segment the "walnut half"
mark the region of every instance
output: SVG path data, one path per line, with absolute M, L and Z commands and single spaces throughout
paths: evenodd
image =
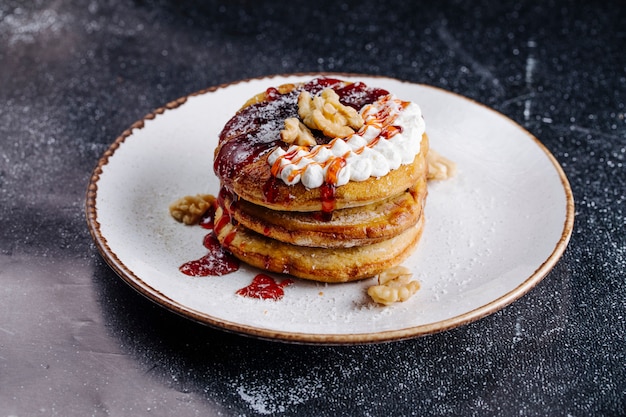
M 456 173 L 456 164 L 452 161 L 444 157 L 437 152 L 432 149 L 429 149 L 426 159 L 428 164 L 428 180 L 444 180 L 453 177 Z
M 389 305 L 398 302 L 402 302 L 407 300 L 419 290 L 420 284 L 416 281 L 411 280 L 412 274 L 405 266 L 396 266 L 385 271 L 378 275 L 378 281 L 379 285 L 370 286 L 367 291 L 369 296 L 377 303 L 385 305 Z
M 214 196 L 209 194 L 199 194 L 195 196 L 186 196 L 179 199 L 172 203 L 169 207 L 169 212 L 174 219 L 187 225 L 197 224 L 205 213 L 206 213 L 210 206 L 214 204 L 216 200 Z
M 292 117 L 284 120 L 285 129 L 281 130 L 280 134 L 283 141 L 289 144 L 294 144 L 300 146 L 312 146 L 316 145 L 316 141 L 310 130 L 298 118 Z
M 298 98 L 298 114 L 306 126 L 312 129 L 320 130 L 325 136 L 333 138 L 345 138 L 352 134 L 364 124 L 363 118 L 354 108 L 342 105 L 339 101 L 339 97 L 334 90 L 327 88 L 313 98 L 308 91 L 302 91 Z

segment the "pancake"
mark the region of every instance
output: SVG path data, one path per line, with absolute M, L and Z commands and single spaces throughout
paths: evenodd
M 414 187 L 395 196 L 360 207 L 342 209 L 333 211 L 331 219 L 326 219 L 322 212 L 302 212 L 276 211 L 253 204 L 243 199 L 238 199 L 235 204 L 229 195 L 224 196 L 223 206 L 229 207 L 232 218 L 240 224 L 251 230 L 270 238 L 295 245 L 314 247 L 350 247 L 375 243 L 391 238 L 415 225 L 420 219 L 423 203 L 427 193 L 426 181 L 421 178 Z
M 424 221 L 423 212 L 420 216 L 418 223 L 394 237 L 377 243 L 347 248 L 318 248 L 299 246 L 286 243 L 260 235 L 241 225 L 234 226 L 220 206 L 216 212 L 216 234 L 221 245 L 240 260 L 252 266 L 271 272 L 289 274 L 300 278 L 323 282 L 336 283 L 353 281 L 371 277 L 400 264 L 410 255 L 421 237 Z
M 422 177 L 425 156 L 428 152 L 428 139 L 425 133 L 422 137 L 420 151 L 412 163 L 404 164 L 380 177 L 373 176 L 363 181 L 351 181 L 344 185 L 333 187 L 323 186 L 315 188 L 307 188 L 301 182 L 289 185 L 272 175 L 268 157 L 273 148 L 286 145 L 281 141 L 280 132 L 283 128 L 285 119 L 298 116 L 298 96 L 301 91 L 315 93 L 325 88 L 331 88 L 338 93 L 343 104 L 358 109 L 389 93 L 385 90 L 368 87 L 361 83 L 351 83 L 339 80 L 323 78 L 314 80 L 308 83 L 288 84 L 271 89 L 252 98 L 227 122 L 220 134 L 218 145 L 214 153 L 214 170 L 223 185 L 240 197 L 254 204 L 275 210 L 290 211 L 324 211 L 361 206 L 380 201 L 409 189 Z M 318 145 L 328 143 L 331 139 L 314 131 Z
M 213 167 L 221 185 L 214 222 L 214 232 L 223 248 L 245 263 L 272 272 L 289 274 L 300 278 L 330 283 L 353 281 L 373 276 L 399 264 L 407 258 L 420 239 L 424 223 L 424 209 L 427 193 L 429 143 L 420 109 L 416 104 L 400 100 L 385 90 L 330 78 L 318 78 L 306 83 L 288 84 L 269 89 L 251 98 L 223 127 L 214 154 Z

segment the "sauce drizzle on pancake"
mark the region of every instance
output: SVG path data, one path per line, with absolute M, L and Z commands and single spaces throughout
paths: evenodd
M 331 78 L 317 78 L 283 95 L 275 88 L 266 89 L 266 101 L 249 105 L 240 110 L 228 121 L 220 134 L 218 146 L 214 161 L 214 171 L 224 185 L 232 189 L 232 181 L 244 167 L 256 161 L 264 154 L 282 143 L 280 133 L 285 119 L 298 116 L 298 107 L 297 102 L 299 93 L 304 90 L 312 94 L 316 94 L 326 88 L 332 88 L 337 94 L 342 104 L 358 109 L 390 93 L 383 89 L 370 87 L 361 82 L 357 82 L 346 85 L 343 81 Z M 272 201 L 273 179 L 263 186 L 268 201 Z M 326 143 L 332 140 L 317 133 L 316 138 L 318 144 Z

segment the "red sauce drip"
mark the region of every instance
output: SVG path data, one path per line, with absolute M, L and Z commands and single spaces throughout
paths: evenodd
M 212 230 L 214 229 L 214 224 L 215 212 L 217 207 L 217 203 L 216 202 L 210 206 L 200 220 L 199 224 L 201 228 Z
M 268 180 L 263 186 L 263 190 L 264 196 L 267 202 L 272 203 L 276 201 L 278 194 L 279 188 L 277 182 L 281 180 L 271 175 Z
M 224 208 L 224 197 L 228 191 L 224 188 L 221 189 L 215 204 L 209 208 L 200 222 L 200 226 L 211 231 L 203 238 L 203 246 L 209 250 L 207 254 L 199 259 L 187 262 L 180 266 L 178 270 L 187 275 L 196 277 L 205 276 L 220 276 L 238 270 L 240 265 L 239 260 L 222 248 L 217 238 L 215 233 L 221 229 L 230 222 L 230 216 L 227 208 Z M 225 213 L 216 224 L 215 220 L 215 210 L 219 204 L 225 211 Z M 235 204 L 236 200 L 232 203 Z
M 221 276 L 235 271 L 239 269 L 239 261 L 232 255 L 227 252 L 222 248 L 214 234 L 211 233 L 204 237 L 203 243 L 205 247 L 210 250 L 208 254 L 199 259 L 188 262 L 180 266 L 179 270 L 186 275 L 195 277 L 206 276 Z
M 272 101 L 276 100 L 280 95 L 280 92 L 275 87 L 271 87 L 266 90 L 266 96 L 267 100 Z
M 225 245 L 229 245 L 234 239 L 236 235 L 235 231 L 233 230 L 234 231 L 229 232 L 224 239 L 224 243 Z
M 321 220 L 326 221 L 331 221 L 336 202 L 335 193 L 336 188 L 333 184 L 325 183 L 320 186 L 320 194 L 322 206 L 321 215 Z
M 218 205 L 223 208 L 228 212 L 230 212 L 230 207 L 236 204 L 238 199 L 238 196 L 227 188 L 226 187 L 222 187 L 217 197 L 216 202 L 216 209 Z M 229 207 L 225 207 L 226 205 L 226 198 L 230 199 L 231 203 Z
M 271 93 L 272 101 L 266 101 L 248 106 L 237 113 L 228 121 L 220 134 L 218 148 L 214 161 L 214 170 L 216 174 L 224 184 L 229 185 L 242 172 L 242 168 L 257 160 L 265 152 L 280 143 L 280 131 L 286 118 L 297 116 L 297 92 L 281 95 L 277 90 Z
M 304 85 L 303 89 L 311 93 L 311 94 L 315 94 L 327 88 L 331 88 L 335 89 L 334 87 L 341 85 L 342 81 L 338 79 L 332 78 L 318 78 L 310 81 Z
M 284 294 L 284 288 L 294 282 L 290 279 L 286 279 L 278 283 L 272 278 L 264 274 L 257 274 L 254 278 L 251 284 L 236 291 L 236 294 L 246 297 L 253 298 L 275 300 L 279 300 L 283 298 Z
M 210 250 L 215 249 L 216 241 L 219 246 L 219 241 L 218 241 L 216 236 L 214 233 L 210 233 L 206 235 L 205 236 L 203 240 L 203 246 L 208 249 Z
M 215 233 L 221 233 L 222 229 L 227 225 L 230 223 L 230 216 L 226 214 L 224 214 L 215 225 Z
M 230 184 L 237 174 L 241 171 L 242 167 L 247 166 L 258 159 L 263 153 L 273 147 L 277 143 L 272 143 L 256 142 L 250 138 L 250 133 L 245 133 L 227 142 L 220 146 L 214 164 L 214 170 L 217 176 L 226 184 Z
M 340 98 L 340 102 L 345 105 L 350 106 L 358 110 L 367 104 L 372 103 L 381 97 L 389 94 L 388 90 L 367 87 L 363 82 L 356 82 L 335 90 Z
M 218 196 L 217 201 L 217 205 L 222 208 L 223 213 L 219 220 L 214 227 L 215 232 L 219 234 L 226 225 L 231 224 L 235 225 L 238 223 L 231 217 L 232 209 L 235 205 L 236 206 L 238 199 L 237 195 L 228 190 L 226 187 L 222 187 Z M 226 201 L 226 197 L 230 197 L 230 202 L 227 206 Z

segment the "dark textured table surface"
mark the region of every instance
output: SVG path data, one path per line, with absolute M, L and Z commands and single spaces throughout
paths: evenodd
M 240 0 L 194 4 L 172 1 L 3 1 L 0 11 L 0 416 L 236 416 L 535 415 L 584 416 L 626 414 L 626 8 L 623 2 L 489 2 L 328 2 L 289 2 L 284 5 Z M 506 114 L 540 139 L 559 161 L 570 180 L 576 203 L 575 226 L 568 249 L 553 271 L 529 293 L 501 311 L 466 326 L 414 340 L 362 346 L 308 346 L 256 340 L 199 325 L 167 311 L 142 297 L 116 276 L 99 255 L 86 226 L 84 210 L 86 188 L 97 161 L 114 139 L 135 121 L 169 101 L 201 89 L 249 77 L 311 71 L 334 71 L 382 75 L 435 86 L 464 95 Z

